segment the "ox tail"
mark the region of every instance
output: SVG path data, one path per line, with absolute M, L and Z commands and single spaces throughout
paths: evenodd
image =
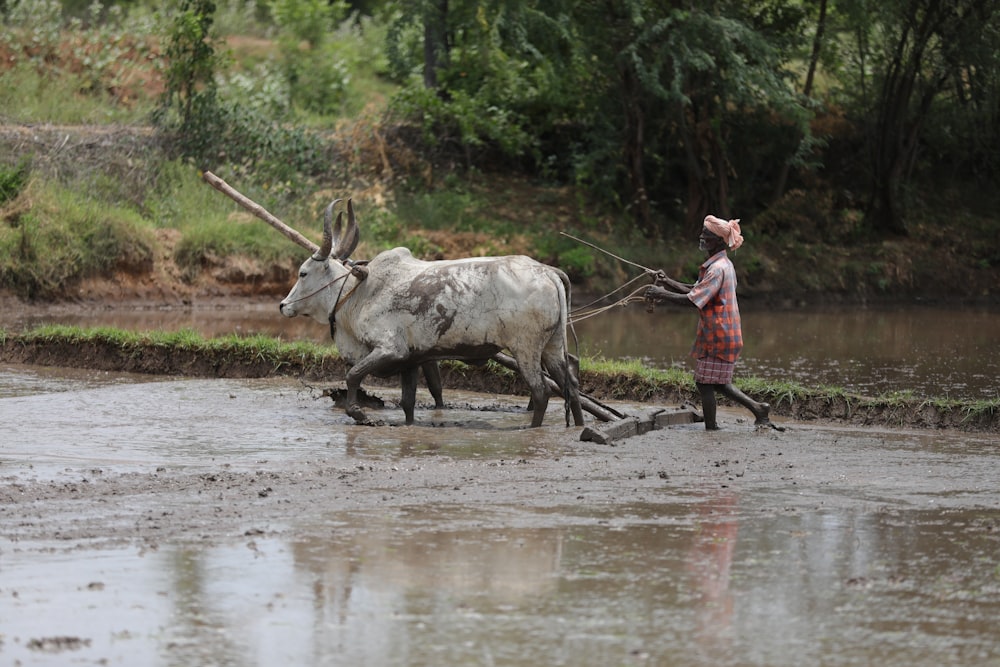
M 569 331 L 572 337 L 575 351 L 575 356 L 579 358 L 579 343 L 577 334 L 573 323 L 568 314 L 572 311 L 572 286 L 567 274 L 560 269 L 554 268 L 562 284 L 565 300 L 564 320 L 563 324 Z
M 569 317 L 572 307 L 572 286 L 567 274 L 560 269 L 554 269 L 562 284 L 564 302 L 561 314 L 561 321 L 562 331 L 566 331 L 567 327 L 572 337 L 575 353 L 571 355 L 568 344 L 564 346 L 564 358 L 567 378 L 562 388 L 562 397 L 564 402 L 565 420 L 567 426 L 571 424 L 572 401 L 572 386 L 579 384 L 579 344 L 578 337 L 573 324 Z

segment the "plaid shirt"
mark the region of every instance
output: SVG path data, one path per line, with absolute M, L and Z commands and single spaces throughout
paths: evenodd
M 694 358 L 715 357 L 731 363 L 737 360 L 743 347 L 741 324 L 736 295 L 737 280 L 734 267 L 724 249 L 705 261 L 700 267 L 698 280 L 687 296 L 701 311 L 696 337 L 691 354 Z

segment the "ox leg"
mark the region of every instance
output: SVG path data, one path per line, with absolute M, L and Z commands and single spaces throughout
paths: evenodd
M 440 409 L 445 407 L 443 399 L 443 391 L 439 365 L 437 361 L 431 361 L 425 363 L 421 366 L 428 389 L 435 401 L 435 408 Z
M 418 378 L 418 368 L 414 367 L 401 372 L 401 379 L 402 390 L 401 401 L 401 406 L 404 412 L 406 425 L 410 425 L 414 423 L 414 411 L 416 400 L 416 394 Z
M 347 393 L 345 399 L 346 406 L 344 411 L 359 424 L 367 424 L 368 420 L 358 401 L 358 395 L 362 380 L 368 375 L 367 371 L 359 370 L 361 364 L 357 364 L 348 371 L 346 378 Z
M 358 395 L 362 381 L 370 374 L 380 375 L 379 370 L 400 366 L 405 358 L 405 350 L 396 354 L 392 349 L 375 349 L 349 370 L 346 376 L 347 395 L 346 400 L 347 405 L 346 413 L 361 424 L 369 424 L 367 418 L 358 401 Z M 417 381 L 414 368 L 414 383 Z
M 519 359 L 518 362 L 522 376 L 529 388 L 531 396 L 529 406 L 532 411 L 531 427 L 540 427 L 543 422 L 549 399 L 549 391 L 543 375 L 541 364 L 536 361 L 525 363 Z
M 570 355 L 554 353 L 545 355 L 543 361 L 545 369 L 558 386 L 566 405 L 566 425 L 569 426 L 569 418 L 571 413 L 575 426 L 584 426 L 584 418 L 579 393 L 578 360 Z
M 358 401 L 358 394 L 360 387 L 361 380 L 364 376 L 363 375 L 352 381 L 351 372 L 349 372 L 347 378 L 347 393 L 345 399 L 346 406 L 345 411 L 351 417 L 359 424 L 363 424 L 367 423 L 367 418 Z

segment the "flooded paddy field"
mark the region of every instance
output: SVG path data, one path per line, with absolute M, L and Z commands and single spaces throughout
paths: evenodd
M 523 398 L 446 391 L 447 410 L 435 410 L 421 388 L 416 425 L 404 427 L 401 410 L 379 411 L 384 427 L 357 426 L 317 392 L 292 379 L 245 380 L 168 378 L 29 366 L 0 366 L 0 663 L 15 665 L 655 665 L 1000 665 L 1000 490 L 995 483 L 1000 457 L 995 434 L 871 429 L 784 421 L 787 431 L 755 431 L 739 411 L 721 409 L 724 431 L 707 432 L 698 424 L 676 426 L 623 440 L 615 447 L 579 441 L 580 429 L 563 427 L 562 403 L 553 399 L 544 428 L 528 430 Z M 371 389 L 391 404 L 399 389 Z

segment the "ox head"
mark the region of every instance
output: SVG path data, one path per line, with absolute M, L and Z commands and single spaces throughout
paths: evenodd
M 335 224 L 333 220 L 333 209 L 342 200 L 336 199 L 328 205 L 324 212 L 323 243 L 300 267 L 297 282 L 279 306 L 281 313 L 288 317 L 303 315 L 311 317 L 324 324 L 328 322 L 344 283 L 349 275 L 348 258 L 358 245 L 359 233 L 351 199 L 347 200 L 347 227 L 343 227 L 343 212 L 338 213 Z

